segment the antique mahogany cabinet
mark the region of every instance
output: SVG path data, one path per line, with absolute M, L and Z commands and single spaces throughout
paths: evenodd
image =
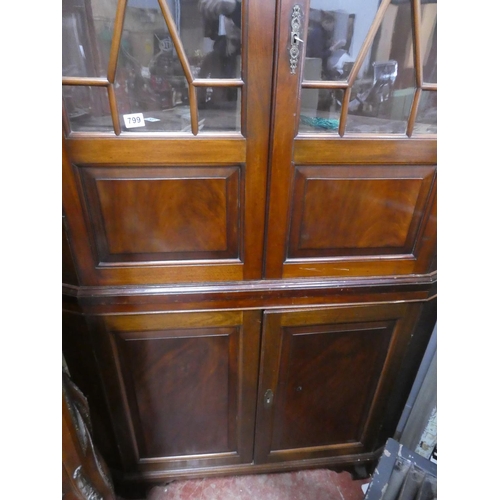
M 373 463 L 396 427 L 436 319 L 436 93 L 436 2 L 419 0 L 93 0 L 63 0 L 63 128 L 62 137 L 63 195 L 63 352 L 72 377 L 90 403 L 95 442 L 119 486 L 126 489 L 186 477 L 293 470 L 308 467 L 345 467 Z M 333 18 L 333 32 L 324 27 L 327 16 Z M 315 54 L 312 39 L 324 49 Z

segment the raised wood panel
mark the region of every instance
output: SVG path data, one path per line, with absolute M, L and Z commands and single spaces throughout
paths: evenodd
M 236 419 L 237 413 L 236 382 L 238 359 L 239 328 L 208 328 L 200 330 L 166 330 L 154 332 L 119 333 L 114 336 L 120 357 L 121 376 L 126 387 L 129 410 L 133 416 L 133 421 L 140 459 L 148 458 L 209 453 L 236 452 Z
M 305 447 L 325 446 L 360 441 L 369 406 L 379 379 L 393 329 L 393 324 L 383 323 L 344 325 L 329 325 L 289 328 L 283 329 L 282 362 L 280 367 L 275 416 L 280 423 L 273 434 L 272 450 L 281 450 Z
M 412 254 L 416 241 L 417 233 L 423 219 L 435 168 L 430 166 L 350 166 L 300 166 L 296 168 L 292 201 L 293 210 L 291 219 L 288 258 L 307 258 L 353 256 L 371 256 Z
M 240 227 L 240 167 L 176 168 L 172 167 L 134 168 L 78 167 L 85 197 L 88 219 L 93 231 L 99 264 L 139 262 L 143 265 L 164 261 L 208 259 L 237 259 L 239 255 Z
M 94 346 L 116 434 L 121 446 L 123 464 L 128 471 L 137 473 L 157 470 L 230 465 L 250 463 L 252 459 L 258 365 L 260 312 L 219 312 L 116 315 L 92 318 Z
M 257 418 L 257 427 L 264 430 L 256 436 L 256 463 L 264 463 L 305 459 L 316 459 L 352 453 L 369 452 L 377 438 L 377 432 L 384 413 L 387 397 L 394 385 L 406 344 L 411 336 L 413 323 L 421 307 L 416 304 L 381 304 L 287 311 L 269 311 L 265 312 Z M 265 395 L 270 389 L 275 395 L 271 405 L 265 403 Z

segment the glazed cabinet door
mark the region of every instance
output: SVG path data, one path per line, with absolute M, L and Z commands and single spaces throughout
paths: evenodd
M 273 108 L 274 125 L 271 146 L 271 168 L 265 276 L 269 278 L 298 278 L 419 275 L 434 272 L 436 268 L 436 180 L 437 152 L 436 0 L 281 0 L 278 22 L 280 31 L 276 43 L 276 92 Z
M 335 308 L 265 312 L 264 321 L 258 401 L 255 461 L 259 464 L 302 460 L 319 461 L 338 456 L 358 455 L 375 451 L 377 444 L 377 433 L 384 420 L 388 396 L 393 388 L 401 366 L 401 361 L 412 332 L 413 323 L 420 310 L 419 304 L 382 304 L 376 305 L 343 306 Z
M 200 0 L 64 0 L 63 5 L 63 207 L 69 239 L 81 285 L 129 285 L 162 283 L 219 282 L 261 278 L 264 234 L 275 9 L 273 2 L 238 0 L 217 3 Z
M 230 312 L 168 313 L 93 317 L 93 342 L 106 395 L 125 471 L 145 478 L 157 471 L 176 470 L 252 463 L 258 366 L 261 312 Z

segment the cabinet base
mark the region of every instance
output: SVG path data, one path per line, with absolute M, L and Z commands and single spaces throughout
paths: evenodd
M 325 458 L 313 460 L 303 460 L 269 464 L 246 464 L 235 466 L 185 470 L 169 470 L 138 474 L 116 474 L 114 480 L 116 493 L 126 499 L 142 499 L 146 498 L 148 491 L 154 487 L 164 485 L 176 480 L 198 479 L 210 477 L 217 477 L 241 475 L 277 473 L 317 468 L 327 468 L 337 472 L 348 471 L 355 479 L 359 479 L 363 474 L 366 478 L 373 470 L 380 456 L 381 450 L 375 451 L 377 452 L 339 457 Z

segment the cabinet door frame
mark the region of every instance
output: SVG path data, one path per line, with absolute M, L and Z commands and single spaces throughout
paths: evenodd
M 350 305 L 327 308 L 311 308 L 267 311 L 264 314 L 257 408 L 257 419 L 255 453 L 255 463 L 260 464 L 304 460 L 327 460 L 332 457 L 357 455 L 373 452 L 377 441 L 377 434 L 384 422 L 386 405 L 397 375 L 417 318 L 422 306 L 418 303 L 391 303 L 387 304 Z M 284 358 L 284 335 L 287 327 L 325 327 L 339 325 L 381 323 L 393 322 L 392 332 L 379 377 L 375 382 L 375 393 L 369 401 L 358 440 L 317 446 L 272 450 L 272 444 L 274 431 L 280 428 L 280 421 L 276 414 L 276 401 L 283 400 L 284 395 L 280 391 L 280 379 L 283 375 L 280 366 L 287 362 Z M 273 397 L 272 405 L 266 402 L 266 391 L 272 391 Z
M 276 93 L 273 103 L 273 124 L 271 140 L 269 198 L 265 255 L 266 259 L 265 279 L 321 278 L 332 277 L 420 275 L 435 272 L 437 213 L 437 139 L 435 134 L 412 134 L 418 106 L 423 91 L 437 92 L 437 84 L 426 83 L 423 78 L 420 38 L 420 0 L 411 0 L 414 29 L 414 58 L 416 87 L 406 134 L 345 133 L 345 125 L 352 83 L 350 76 L 345 82 L 319 81 L 303 82 L 310 0 L 280 0 L 277 21 L 275 80 Z M 405 253 L 389 244 L 381 249 L 349 234 L 349 226 L 370 232 L 372 221 L 369 212 L 374 210 L 381 220 L 389 212 L 379 203 L 387 201 L 396 205 L 402 200 L 376 200 L 387 195 L 369 176 L 343 174 L 343 180 L 352 181 L 346 189 L 333 182 L 334 172 L 330 177 L 332 188 L 323 198 L 324 210 L 319 212 L 305 199 L 317 201 L 317 191 L 306 189 L 309 180 L 320 180 L 313 175 L 304 179 L 301 170 L 345 170 L 351 167 L 361 166 L 385 169 L 395 189 L 402 188 L 402 195 L 411 198 L 399 210 L 394 225 L 395 231 L 387 233 L 383 227 L 376 228 L 383 240 L 409 240 Z M 338 133 L 299 133 L 302 88 L 313 89 L 344 89 L 344 93 Z M 340 246 L 324 244 L 321 240 L 312 241 L 312 248 L 321 248 L 315 255 L 311 250 L 309 256 L 294 257 L 291 242 L 300 230 L 305 248 L 310 241 L 310 232 L 323 233 L 331 229 L 326 217 L 328 204 L 331 199 L 336 208 L 355 205 L 368 199 L 356 199 L 356 182 L 374 201 L 373 206 L 365 204 L 366 211 L 344 215 L 342 240 Z M 305 41 L 296 45 L 299 51 L 296 70 L 291 72 L 290 61 L 292 43 L 291 16 L 296 7 L 301 14 L 298 36 Z M 383 0 L 355 64 L 358 70 L 391 0 Z M 414 176 L 422 181 L 420 189 L 411 183 L 397 184 L 404 176 L 398 177 L 397 172 L 405 168 L 410 172 L 416 168 L 428 168 L 426 179 Z M 310 210 L 309 215 L 304 211 L 294 217 L 300 206 Z M 417 198 L 421 201 L 425 198 L 424 204 L 413 202 Z M 302 192 L 296 187 L 302 181 Z
M 147 476 L 166 470 L 177 471 L 193 468 L 232 466 L 253 463 L 253 443 L 260 340 L 261 311 L 208 311 L 204 312 L 181 312 L 171 313 L 93 316 L 89 318 L 92 329 L 92 340 L 108 408 L 120 448 L 121 458 L 125 472 L 132 476 L 136 474 Z M 229 412 L 227 433 L 229 442 L 234 449 L 226 452 L 210 452 L 150 457 L 141 456 L 144 440 L 142 424 L 137 411 L 137 389 L 126 366 L 123 362 L 119 344 L 128 341 L 183 338 L 183 331 L 202 339 L 211 339 L 213 331 L 229 340 L 228 360 L 220 360 L 221 364 L 228 363 L 228 405 L 232 406 L 235 413 Z M 146 370 L 146 366 L 142 364 L 140 370 Z M 185 392 L 191 387 L 184 387 Z
M 145 284 L 237 281 L 262 278 L 262 269 L 265 223 L 267 173 L 272 89 L 272 76 L 275 12 L 275 2 L 253 2 L 244 0 L 242 12 L 242 74 L 239 80 L 217 80 L 213 85 L 238 85 L 242 91 L 241 107 L 242 123 L 241 132 L 181 133 L 134 133 L 117 130 L 113 133 L 70 132 L 67 116 L 63 113 L 62 163 L 63 167 L 63 211 L 81 285 L 110 286 Z M 236 223 L 238 233 L 236 243 L 231 239 L 232 249 L 230 258 L 224 257 L 224 238 L 218 239 L 221 256 L 205 259 L 185 257 L 180 260 L 174 251 L 171 259 L 160 256 L 155 260 L 131 261 L 101 262 L 99 250 L 106 233 L 95 234 L 96 217 L 103 217 L 101 206 L 88 197 L 81 173 L 88 168 L 99 168 L 105 177 L 106 169 L 122 169 L 124 181 L 130 168 L 138 169 L 151 167 L 184 169 L 197 168 L 228 170 L 228 175 L 236 169 L 238 176 L 238 185 L 231 184 L 230 201 L 225 200 L 234 212 L 227 214 L 227 231 L 231 232 Z M 107 78 L 63 78 L 64 85 L 94 85 L 107 87 L 112 96 L 116 66 L 111 59 Z M 123 27 L 123 19 L 126 3 L 119 0 L 113 53 L 117 59 L 120 31 Z M 195 98 L 197 88 L 201 89 L 210 85 L 205 81 L 195 79 L 190 84 L 191 100 Z M 198 223 L 211 215 L 208 208 L 205 216 L 198 212 Z M 108 222 L 119 225 L 123 221 L 116 215 Z M 137 189 L 138 183 L 128 179 L 131 189 Z M 185 189 L 189 190 L 189 182 L 185 180 Z M 221 219 L 219 230 L 224 229 Z M 156 223 L 149 221 L 154 229 Z M 125 198 L 125 203 L 134 202 Z

